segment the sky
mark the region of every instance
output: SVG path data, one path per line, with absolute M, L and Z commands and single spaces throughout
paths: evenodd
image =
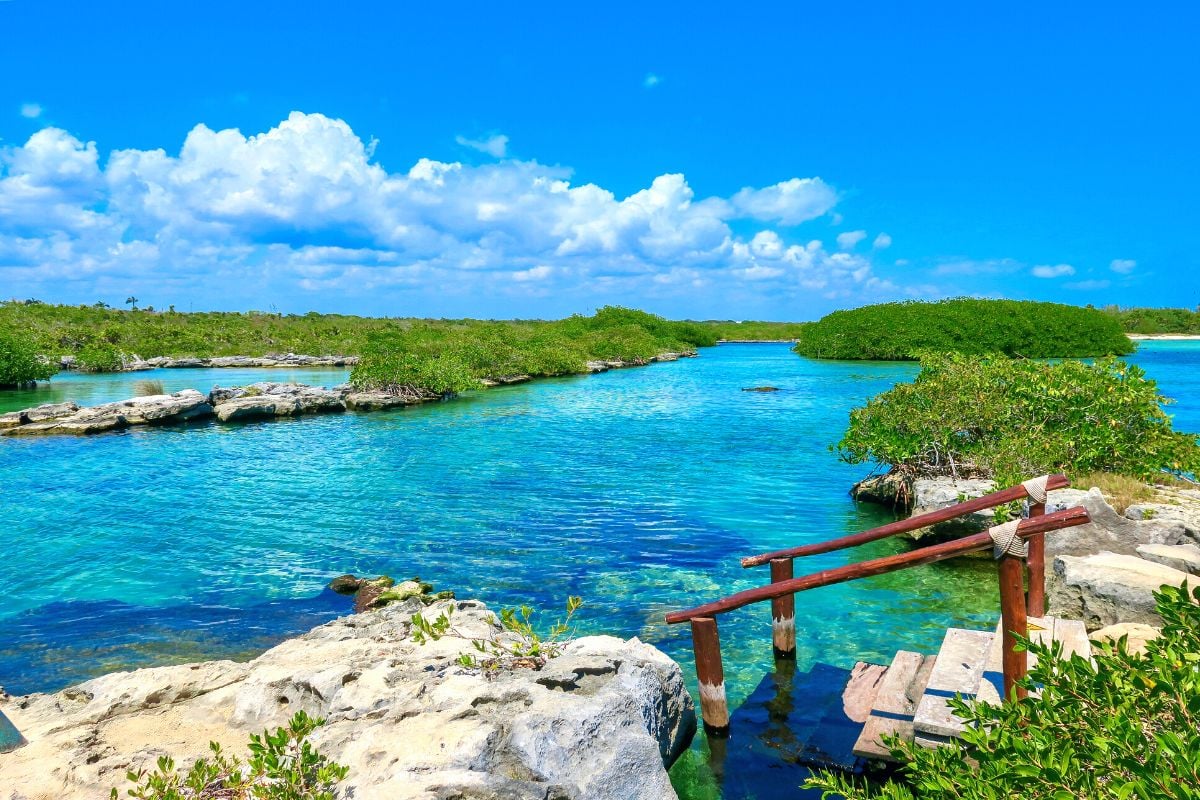
M 394 316 L 555 317 L 617 303 L 680 318 L 807 320 L 839 308 L 886 301 L 973 295 L 1105 304 L 1197 307 L 1200 302 L 1200 158 L 1200 7 L 1192 3 L 787 3 L 337 3 L 0 0 L 0 298 L 121 305 L 131 296 L 154 308 L 339 312 Z

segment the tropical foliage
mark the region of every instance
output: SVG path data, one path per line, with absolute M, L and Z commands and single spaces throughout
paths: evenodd
M 1200 334 L 1200 309 L 1196 310 L 1177 308 L 1134 308 L 1122 309 L 1114 306 L 1104 308 L 1104 312 L 1119 319 L 1122 329 L 1129 333 L 1154 334 Z
M 177 771 L 173 760 L 166 756 L 159 758 L 156 771 L 129 772 L 126 779 L 135 785 L 126 792 L 128 797 L 138 800 L 335 800 L 336 785 L 347 775 L 347 769 L 317 752 L 307 738 L 324 720 L 312 719 L 302 710 L 292 718 L 287 727 L 250 737 L 248 761 L 244 763 L 236 756 L 227 756 L 217 742 L 210 743 L 211 757 L 198 759 L 189 769 Z M 110 794 L 111 800 L 117 800 L 120 792 L 114 787 Z
M 1116 643 L 1095 645 L 1094 663 L 1077 655 L 1060 661 L 1061 645 L 1028 644 L 1038 660 L 1024 683 L 1030 688 L 1041 686 L 1040 695 L 998 706 L 955 699 L 950 705 L 969 725 L 959 745 L 932 749 L 894 742 L 894 752 L 904 763 L 900 777 L 881 786 L 839 774 L 817 774 L 806 786 L 824 791 L 824 797 L 844 797 L 850 800 L 1073 800 L 1196 800 L 1200 795 L 1200 623 L 1200 586 L 1190 598 L 1186 589 L 1165 587 L 1156 595 L 1159 613 L 1165 624 L 1160 637 L 1148 643 L 1145 653 L 1130 653 L 1123 638 Z
M 836 447 L 841 457 L 851 463 L 879 462 L 921 474 L 983 474 L 1008 485 L 1035 474 L 1064 471 L 1071 475 L 1102 471 L 1150 480 L 1163 471 L 1195 473 L 1200 466 L 1200 447 L 1195 436 L 1175 431 L 1161 404 L 1169 402 L 1140 368 L 1109 358 L 1091 364 L 1071 360 L 1054 363 L 992 356 L 974 357 L 951 354 L 926 354 L 921 361 L 921 371 L 912 383 L 901 383 L 851 412 L 848 430 Z
M 577 316 L 554 322 L 421 322 L 369 335 L 350 380 L 358 388 L 396 391 L 415 388 L 447 395 L 480 386 L 480 381 L 518 376 L 543 377 L 584 373 L 590 360 L 644 363 L 663 352 L 693 352 L 697 347 L 715 344 L 717 336 L 702 324 L 674 322 L 643 312 L 607 306 L 591 317 Z
M 47 360 L 39 355 L 35 342 L 28 336 L 16 331 L 8 331 L 0 330 L 0 386 L 18 386 L 41 380 L 49 379 L 56 370 Z
M 814 358 L 872 360 L 913 360 L 921 351 L 943 351 L 975 354 L 994 353 L 1031 358 L 1082 357 L 1129 354 L 1134 349 L 1117 319 L 1094 309 L 1052 303 L 962 298 L 935 302 L 890 303 L 834 312 L 802 328 L 795 349 L 801 355 Z

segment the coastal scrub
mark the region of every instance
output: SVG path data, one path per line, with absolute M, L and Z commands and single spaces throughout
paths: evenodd
M 39 356 L 35 342 L 30 338 L 15 332 L 0 331 L 0 387 L 13 387 L 49 379 L 56 370 L 48 361 Z
M 961 298 L 932 302 L 897 302 L 836 311 L 800 329 L 795 352 L 810 358 L 862 360 L 915 360 L 923 350 L 975 354 L 997 353 L 1028 358 L 1073 358 L 1129 354 L 1135 347 L 1124 334 L 1118 318 L 1094 309 L 1046 302 Z
M 1169 402 L 1140 368 L 1114 359 L 1103 359 L 1091 364 L 1073 360 L 1051 363 L 992 355 L 981 358 L 952 354 L 925 354 L 921 360 L 921 371 L 912 383 L 901 383 L 851 412 L 848 430 L 835 447 L 841 458 L 850 463 L 879 462 L 914 475 L 987 476 L 1006 486 L 1034 475 L 1063 471 L 1071 475 L 1103 471 L 1149 481 L 1166 472 L 1195 474 L 1200 467 L 1200 446 L 1195 435 L 1175 431 L 1162 405 Z

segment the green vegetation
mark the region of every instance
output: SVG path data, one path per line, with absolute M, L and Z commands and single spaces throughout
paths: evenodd
M 1051 303 L 961 298 L 936 302 L 909 302 L 884 304 L 834 312 L 802 328 L 795 349 L 800 355 L 816 358 L 864 360 L 909 360 L 926 350 L 974 354 L 997 353 L 1028 358 L 1085 357 L 1129 354 L 1134 348 L 1115 318 L 1093 309 Z
M 352 372 L 351 381 L 358 388 L 400 392 L 415 389 L 446 395 L 478 387 L 481 381 L 521 376 L 540 377 L 585 373 L 588 360 L 614 360 L 643 364 L 663 352 L 693 352 L 697 347 L 715 345 L 716 335 L 701 324 L 671 321 L 643 312 L 607 306 L 590 317 L 576 316 L 553 322 L 419 322 L 370 335 L 362 351 L 361 360 Z
M 20 332 L 0 329 L 0 387 L 14 387 L 49 379 L 56 370 L 48 361 L 40 356 L 35 341 Z
M 1200 334 L 1200 309 L 1194 310 L 1182 309 L 1134 308 L 1122 309 L 1116 306 L 1110 306 L 1103 309 L 1105 313 L 1118 319 L 1123 330 L 1128 333 L 1153 334 Z
M 1195 436 L 1174 431 L 1160 404 L 1169 402 L 1140 368 L 1107 358 L 1092 364 L 1075 361 L 1052 363 L 994 356 L 974 357 L 952 354 L 928 354 L 921 359 L 922 369 L 913 382 L 898 385 L 851 412 L 849 428 L 835 449 L 849 463 L 881 462 L 914 474 L 979 474 L 993 477 L 1004 486 L 1033 476 L 1062 470 L 1071 475 L 1102 471 L 1151 480 L 1164 471 L 1194 473 L 1200 468 L 1200 447 Z
M 348 770 L 318 753 L 305 738 L 325 720 L 314 720 L 301 710 L 292 718 L 287 728 L 278 728 L 274 734 L 250 735 L 250 758 L 244 765 L 239 758 L 227 756 L 217 742 L 210 742 L 211 758 L 199 758 L 189 770 L 177 772 L 173 760 L 165 756 L 161 757 L 154 772 L 129 772 L 126 778 L 136 786 L 127 790 L 127 796 L 139 800 L 334 800 L 336 784 L 345 778 Z M 114 787 L 110 794 L 111 800 L 117 800 L 120 792 Z
M 1043 686 L 1040 696 L 995 706 L 952 699 L 954 711 L 969 723 L 960 745 L 933 749 L 893 743 L 894 752 L 904 763 L 900 778 L 878 787 L 845 775 L 826 773 L 815 776 L 805 785 L 825 791 L 823 797 L 843 797 L 853 800 L 1001 800 L 1016 798 L 1036 800 L 1194 800 L 1200 797 L 1200 668 L 1200 604 L 1200 586 L 1190 599 L 1184 588 L 1165 587 L 1155 596 L 1164 625 L 1160 638 L 1150 641 L 1144 654 L 1129 653 L 1126 641 L 1095 645 L 1094 663 L 1077 655 L 1060 661 L 1061 646 L 1027 645 L 1038 659 L 1024 683 L 1028 687 Z
M 728 321 L 706 321 L 700 324 L 714 332 L 720 340 L 737 341 L 794 341 L 800 338 L 802 329 L 811 323 L 798 322 Z
M 500 626 L 502 633 L 481 639 L 466 636 L 453 627 L 451 620 L 454 608 L 452 604 L 432 622 L 419 613 L 412 615 L 412 640 L 422 646 L 450 634 L 469 641 L 481 657 L 465 652 L 458 657 L 458 664 L 468 668 L 478 668 L 491 673 L 507 668 L 544 664 L 548 660 L 558 657 L 574 635 L 573 618 L 583 603 L 581 596 L 570 596 L 567 601 L 565 617 L 554 623 L 544 636 L 538 632 L 533 622 L 534 610 L 528 604 L 516 609 L 506 608 L 492 621 Z

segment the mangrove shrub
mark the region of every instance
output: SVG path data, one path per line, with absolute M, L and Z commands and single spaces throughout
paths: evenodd
M 15 332 L 0 331 L 0 386 L 18 386 L 42 380 L 48 380 L 57 370 L 50 362 L 39 355 L 35 342 L 30 338 Z
M 994 477 L 1000 484 L 1011 484 L 1032 476 L 1061 471 L 1074 475 L 1104 471 L 1150 480 L 1163 471 L 1195 473 L 1200 465 L 1200 448 L 1194 435 L 1176 432 L 1161 405 L 1169 402 L 1140 368 L 1114 359 L 1103 359 L 1092 364 L 1071 360 L 1055 363 L 991 356 L 979 358 L 952 354 L 925 354 L 920 372 L 912 383 L 901 383 L 851 412 L 849 428 L 835 449 L 849 463 L 879 462 L 918 474 L 970 474 Z
M 351 383 L 361 389 L 381 389 L 391 391 L 422 390 L 449 395 L 479 386 L 481 381 L 523 376 L 542 377 L 585 373 L 590 360 L 644 363 L 663 352 L 687 352 L 716 343 L 716 333 L 697 323 L 674 322 L 643 312 L 607 306 L 592 316 L 576 315 L 559 321 L 495 322 L 471 321 L 443 322 L 417 322 L 368 335 L 359 363 L 352 372 Z
M 1200 797 L 1200 611 L 1200 586 L 1190 596 L 1184 588 L 1164 587 L 1155 597 L 1165 628 L 1142 654 L 1129 652 L 1126 641 L 1094 645 L 1094 663 L 1076 654 L 1063 661 L 1061 643 L 1026 645 L 1038 657 L 1024 684 L 1029 688 L 1041 687 L 1041 695 L 999 705 L 956 699 L 949 701 L 956 714 L 968 722 L 959 743 L 934 749 L 893 742 L 894 753 L 904 763 L 900 777 L 879 787 L 845 775 L 817 774 L 806 786 L 824 790 L 824 797 L 844 797 L 850 800 L 1073 800 L 1195 800 Z
M 934 302 L 911 302 L 890 303 L 834 312 L 800 329 L 795 351 L 803 356 L 828 359 L 909 360 L 926 350 L 974 354 L 995 353 L 1030 358 L 1083 357 L 1129 354 L 1135 347 L 1124 334 L 1119 320 L 1096 309 L 1041 302 L 961 298 Z

